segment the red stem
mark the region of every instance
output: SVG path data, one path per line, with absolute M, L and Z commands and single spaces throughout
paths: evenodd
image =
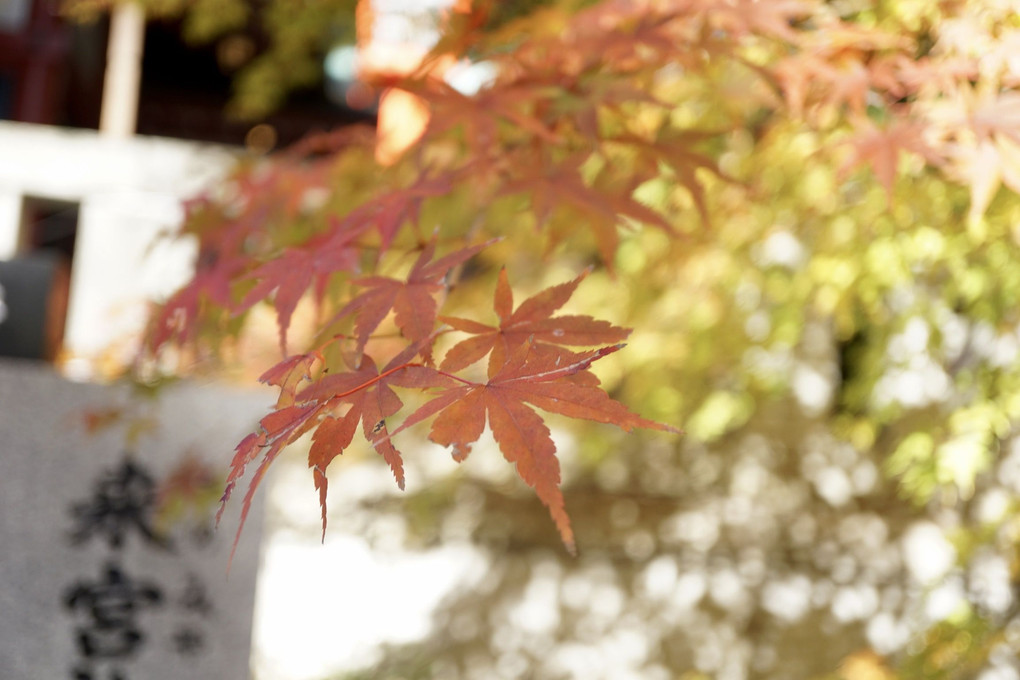
M 430 368 L 424 364 L 409 362 L 389 369 L 379 374 L 362 384 L 345 392 L 333 395 L 332 398 L 340 398 L 348 396 L 362 389 L 364 389 L 405 368 L 415 367 Z M 480 383 L 473 382 L 438 369 L 433 369 L 439 374 L 470 386 L 478 386 Z

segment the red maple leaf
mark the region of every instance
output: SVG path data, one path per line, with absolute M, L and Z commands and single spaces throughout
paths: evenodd
M 317 351 L 306 354 L 294 355 L 283 360 L 263 373 L 258 380 L 264 384 L 275 385 L 280 388 L 280 396 L 275 408 L 280 409 L 294 404 L 294 398 L 298 385 L 302 382 L 311 379 L 311 367 L 317 361 L 322 362 L 324 357 Z
M 801 35 L 801 50 L 782 59 L 772 68 L 791 110 L 797 117 L 806 113 L 809 106 L 840 108 L 846 106 L 851 113 L 862 117 L 876 74 L 880 82 L 888 82 L 888 67 L 877 60 L 873 65 L 868 57 L 879 53 L 900 51 L 908 48 L 909 44 L 903 37 L 877 29 L 863 27 L 839 21 L 826 22 L 814 31 Z
M 414 92 L 433 105 L 433 112 L 426 135 L 437 136 L 460 125 L 464 126 L 466 142 L 480 155 L 499 138 L 498 131 L 500 120 L 505 120 L 517 130 L 529 133 L 536 139 L 554 145 L 561 143 L 560 138 L 540 119 L 527 110 L 544 97 L 538 85 L 525 82 L 505 84 L 498 88 L 485 89 L 472 96 L 463 95 L 445 82 L 430 80 Z
M 441 320 L 456 329 L 476 336 L 462 341 L 450 349 L 444 357 L 441 367 L 444 371 L 458 371 L 489 354 L 488 374 L 491 378 L 497 373 L 513 350 L 531 340 L 535 343 L 536 350 L 549 349 L 558 345 L 587 346 L 605 345 L 620 342 L 630 334 L 629 330 L 614 326 L 608 322 L 581 315 L 551 316 L 569 300 L 579 284 L 587 275 L 587 270 L 572 281 L 551 287 L 526 300 L 514 311 L 512 294 L 505 269 L 500 272 L 495 294 L 494 309 L 499 319 L 499 326 L 492 326 L 465 319 L 443 316 Z
M 418 347 L 413 345 L 392 360 L 380 372 L 370 356 L 363 356 L 359 367 L 353 371 L 326 376 L 296 395 L 298 403 L 319 404 L 328 415 L 322 420 L 313 436 L 313 442 L 309 452 L 308 463 L 313 472 L 315 486 L 319 493 L 322 520 L 323 536 L 326 528 L 326 500 L 328 481 L 325 473 L 328 465 L 350 445 L 360 421 L 364 436 L 383 457 L 391 469 L 398 486 L 402 490 L 405 484 L 402 457 L 392 443 L 386 420 L 397 413 L 404 404 L 389 384 L 406 385 L 409 378 L 403 373 L 423 366 L 406 363 L 418 352 Z M 335 415 L 343 406 L 348 408 L 342 415 Z
M 811 4 L 802 0 L 770 0 L 763 2 L 756 0 L 729 0 L 723 3 L 716 0 L 698 0 L 694 4 L 695 11 L 713 24 L 716 29 L 737 35 L 769 35 L 791 42 L 796 41 L 797 35 L 792 26 L 793 21 L 811 14 L 813 8 Z
M 372 225 L 380 236 L 380 251 L 385 251 L 390 247 L 396 234 L 406 221 L 416 226 L 424 199 L 450 194 L 452 187 L 452 176 L 430 176 L 428 172 L 423 171 L 411 186 L 390 191 L 359 207 L 344 217 L 343 222 L 351 228 L 356 228 L 366 224 Z
M 900 155 L 904 152 L 910 152 L 923 156 L 929 163 L 936 164 L 941 162 L 933 147 L 926 143 L 923 136 L 924 128 L 920 123 L 907 120 L 896 121 L 884 128 L 878 128 L 867 120 L 856 122 L 856 133 L 846 142 L 852 147 L 852 154 L 840 167 L 839 174 L 842 179 L 854 168 L 864 163 L 868 163 L 879 182 L 885 190 L 890 204 L 892 200 L 895 179 Z
M 615 425 L 629 431 L 636 427 L 678 432 L 675 428 L 642 418 L 634 414 L 599 388 L 599 380 L 587 370 L 593 362 L 623 347 L 619 344 L 582 353 L 536 351 L 536 344 L 530 340 L 516 348 L 497 373 L 484 384 L 468 382 L 444 388 L 432 399 L 407 418 L 394 434 L 438 413 L 428 437 L 436 443 L 452 448 L 455 460 L 463 461 L 484 430 L 486 421 L 505 458 L 515 465 L 519 476 L 536 491 L 539 498 L 547 507 L 568 550 L 575 551 L 573 534 L 560 489 L 560 473 L 555 444 L 542 418 L 528 403 L 548 412 Z
M 619 242 L 617 226 L 624 217 L 643 223 L 655 225 L 671 234 L 675 231 L 662 215 L 632 197 L 633 187 L 624 187 L 611 190 L 587 185 L 581 173 L 581 167 L 591 154 L 579 153 L 560 163 L 551 163 L 545 154 L 533 154 L 528 157 L 519 156 L 521 167 L 517 168 L 520 178 L 506 183 L 499 192 L 503 195 L 528 194 L 539 226 L 543 226 L 558 207 L 567 206 L 582 215 L 588 228 L 593 232 L 600 255 L 607 266 L 611 266 Z
M 243 500 L 240 520 L 231 554 L 231 560 L 238 543 L 256 491 L 268 468 L 284 448 L 315 426 L 322 409 L 322 405 L 310 404 L 287 406 L 262 418 L 258 430 L 246 436 L 236 447 L 216 518 L 217 525 L 238 481 L 244 474 L 248 465 L 254 461 L 261 451 L 263 457 L 254 474 Z
M 361 353 L 373 331 L 379 326 L 392 310 L 395 315 L 394 321 L 404 337 L 413 343 L 419 343 L 432 335 L 438 311 L 436 295 L 445 289 L 444 279 L 451 269 L 465 262 L 491 243 L 491 241 L 457 250 L 434 261 L 435 241 L 431 241 L 423 250 L 405 280 L 379 276 L 357 279 L 352 283 L 366 289 L 353 299 L 334 317 L 333 321 L 355 313 L 355 332 L 358 340 L 357 353 Z M 431 352 L 430 345 L 423 345 L 423 353 L 428 361 Z
M 266 262 L 249 274 L 246 278 L 258 281 L 237 307 L 237 311 L 246 310 L 275 291 L 274 304 L 277 311 L 281 351 L 286 355 L 287 343 L 287 333 L 294 310 L 308 288 L 314 284 L 316 297 L 321 299 L 328 281 L 333 274 L 343 271 L 353 271 L 358 267 L 359 251 L 352 243 L 365 229 L 342 229 L 339 222 L 334 221 L 333 229 L 310 240 L 304 247 L 287 249 L 280 256 Z
M 215 501 L 218 490 L 222 483 L 222 476 L 193 452 L 189 452 L 158 485 L 156 500 L 157 514 L 165 519 L 170 515 L 175 514 L 175 510 L 189 510 L 199 516 L 204 516 L 210 503 Z
M 661 162 L 666 164 L 672 169 L 675 179 L 689 192 L 704 223 L 708 225 L 710 221 L 704 186 L 697 176 L 697 170 L 703 169 L 728 182 L 736 181 L 720 169 L 712 158 L 695 150 L 697 144 L 713 137 L 719 133 L 694 130 L 678 131 L 664 131 L 659 133 L 653 141 L 647 141 L 635 135 L 623 135 L 615 137 L 610 141 L 630 146 L 638 150 L 657 163 Z M 663 228 L 670 234 L 676 233 L 668 224 Z
M 219 233 L 201 235 L 194 277 L 166 301 L 154 316 L 148 335 L 148 346 L 156 352 L 165 344 L 173 340 L 183 342 L 192 339 L 200 316 L 200 311 L 205 300 L 226 307 L 232 305 L 231 290 L 234 277 L 240 274 L 249 264 L 249 259 L 241 253 L 240 243 L 248 232 L 250 226 L 239 221 L 229 225 Z
M 366 440 L 381 454 L 390 467 L 399 487 L 404 489 L 404 474 L 401 456 L 392 443 L 386 420 L 397 413 L 404 404 L 390 386 L 425 388 L 449 385 L 453 380 L 423 365 L 409 362 L 430 339 L 412 344 L 396 356 L 380 371 L 370 356 L 363 356 L 354 370 L 324 376 L 295 394 L 297 384 L 309 378 L 308 370 L 314 361 L 323 359 L 318 353 L 291 357 L 269 370 L 259 380 L 281 386 L 281 396 L 276 410 L 262 419 L 259 430 L 245 438 L 238 447 L 221 501 L 225 503 L 238 479 L 244 474 L 245 467 L 263 450 L 263 460 L 250 484 L 242 510 L 242 525 L 248 511 L 252 496 L 266 469 L 285 446 L 315 427 L 307 464 L 313 471 L 315 487 L 319 493 L 324 537 L 326 526 L 327 466 L 351 444 L 360 422 Z

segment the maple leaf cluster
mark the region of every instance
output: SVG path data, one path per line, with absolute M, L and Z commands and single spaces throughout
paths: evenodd
M 260 428 L 238 444 L 223 499 L 226 503 L 249 463 L 262 456 L 243 502 L 242 517 L 246 516 L 259 482 L 283 448 L 314 429 L 308 460 L 320 498 L 323 532 L 326 528 L 327 466 L 351 444 L 360 426 L 364 438 L 387 462 L 400 489 L 405 488 L 402 458 L 392 440 L 396 434 L 435 415 L 428 438 L 453 450 L 454 460 L 464 461 L 487 425 L 505 458 L 516 465 L 517 472 L 547 506 L 567 548 L 574 551 L 574 539 L 560 489 L 560 472 L 550 431 L 533 407 L 552 413 L 616 425 L 628 431 L 637 427 L 676 432 L 675 428 L 639 417 L 599 389 L 599 379 L 588 370 L 593 362 L 624 347 L 619 343 L 579 353 L 566 348 L 623 340 L 630 332 L 585 315 L 553 316 L 565 304 L 584 276 L 541 292 L 515 308 L 505 271 L 501 271 L 493 305 L 500 322 L 497 327 L 466 319 L 442 318 L 454 328 L 473 336 L 453 345 L 438 367 L 431 361 L 438 307 L 433 297 L 448 269 L 473 256 L 480 246 L 461 249 L 433 261 L 434 249 L 430 243 L 418 258 L 405 282 L 378 277 L 360 282 L 367 290 L 343 308 L 338 316 L 355 315 L 357 334 L 353 351 L 342 356 L 347 370 L 323 374 L 312 382 L 312 368 L 327 363 L 322 351 L 292 356 L 267 371 L 259 380 L 281 388 L 277 409 L 260 421 Z M 362 352 L 372 332 L 392 309 L 396 325 L 412 344 L 380 367 L 372 357 Z M 393 388 L 426 390 L 428 399 L 391 432 L 387 422 L 405 406 Z M 471 380 L 456 373 L 488 356 L 487 380 Z
M 489 262 L 500 238 L 516 245 L 539 240 L 548 256 L 578 255 L 612 272 L 622 233 L 645 226 L 680 239 L 690 215 L 710 229 L 712 186 L 744 187 L 719 162 L 729 134 L 741 128 L 757 134 L 762 121 L 776 116 L 834 134 L 829 154 L 844 151 L 843 176 L 867 163 L 892 201 L 904 152 L 948 174 L 963 172 L 972 192 L 971 219 L 979 219 L 1001 182 L 1020 190 L 1015 59 L 995 51 L 980 58 L 954 45 L 945 26 L 927 31 L 932 43 L 895 28 L 915 19 L 897 16 L 880 25 L 839 16 L 830 4 L 805 0 L 671 0 L 653 3 L 608 0 L 578 12 L 555 3 L 532 14 L 493 24 L 496 3 L 457 2 L 446 17 L 443 36 L 415 72 L 375 80 L 412 98 L 428 115 L 412 143 L 394 162 L 380 163 L 375 132 L 356 129 L 312 137 L 269 162 L 245 165 L 221 190 L 189 203 L 183 231 L 200 245 L 195 277 L 155 313 L 146 356 L 211 352 L 261 302 L 275 308 L 282 359 L 260 378 L 280 390 L 277 405 L 237 447 L 223 498 L 225 503 L 251 463 L 259 461 L 244 500 L 244 513 L 266 471 L 287 445 L 312 432 L 309 459 L 325 522 L 328 465 L 354 442 L 357 431 L 384 458 L 402 488 L 405 469 L 393 438 L 411 426 L 433 417 L 428 436 L 462 461 L 488 425 L 503 454 L 547 507 L 567 547 L 573 546 L 553 440 L 539 410 L 618 426 L 676 430 L 639 417 L 608 396 L 591 370 L 592 363 L 620 349 L 629 331 L 585 315 L 557 315 L 585 277 L 549 287 L 514 307 L 509 272 Z M 485 272 L 497 272 L 493 323 L 445 313 L 452 288 L 485 285 Z M 460 93 L 441 76 L 457 60 L 485 61 L 496 75 L 477 94 Z M 301 301 L 312 300 L 319 310 L 315 337 L 294 353 L 289 332 Z M 683 207 L 647 200 L 650 186 L 681 187 L 689 201 Z M 703 99 L 703 120 L 676 115 L 677 104 L 694 93 Z M 423 402 L 405 416 L 404 391 L 418 392 Z M 358 25 L 370 31 L 368 2 L 361 2 Z M 1014 38 L 988 29 L 1003 46 Z M 731 75 L 740 86 L 720 86 Z M 976 73 L 994 73 L 976 85 Z

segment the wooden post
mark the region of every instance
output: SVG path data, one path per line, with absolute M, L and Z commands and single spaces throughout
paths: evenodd
M 145 16 L 143 8 L 135 2 L 115 4 L 112 12 L 99 129 L 102 134 L 118 137 L 127 137 L 134 134 L 136 126 L 144 35 Z

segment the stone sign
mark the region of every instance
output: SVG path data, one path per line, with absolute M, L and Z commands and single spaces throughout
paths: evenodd
M 213 516 L 233 446 L 253 426 L 266 404 L 266 396 L 208 387 L 186 386 L 165 391 L 142 422 L 137 402 L 121 389 L 67 382 L 41 363 L 0 362 L 0 679 L 150 680 L 190 678 L 247 679 L 261 510 L 254 506 L 228 574 L 227 567 L 239 512 L 237 502 L 224 515 L 220 530 L 213 530 Z M 88 433 L 88 418 L 114 421 L 111 425 Z M 120 423 L 118 405 L 127 404 L 134 415 Z

